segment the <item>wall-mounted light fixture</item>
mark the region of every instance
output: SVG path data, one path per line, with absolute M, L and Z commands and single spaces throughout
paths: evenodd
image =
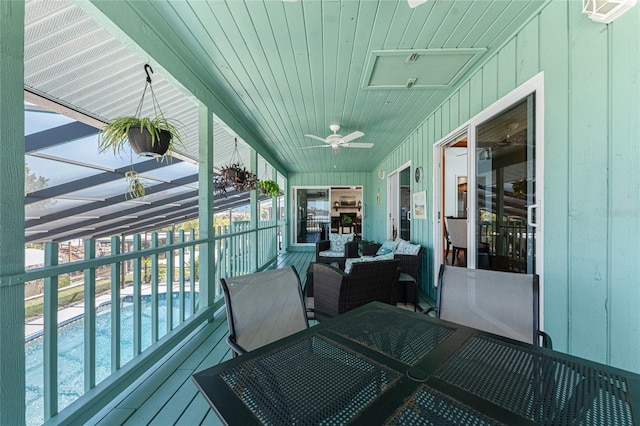
M 635 6 L 638 0 L 583 0 L 583 13 L 587 14 L 593 21 L 607 24 L 612 22 L 634 6 Z

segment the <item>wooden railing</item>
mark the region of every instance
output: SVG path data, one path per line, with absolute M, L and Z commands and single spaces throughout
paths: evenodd
M 96 240 L 85 240 L 85 259 L 58 265 L 58 243 L 47 243 L 45 249 L 45 266 L 11 278 L 23 283 L 44 278 L 43 313 L 44 414 L 42 418 L 46 421 L 61 411 L 58 400 L 58 360 L 61 355 L 58 347 L 59 307 L 59 295 L 66 289 L 59 286 L 59 276 L 67 274 L 80 275 L 81 281 L 75 300 L 83 299 L 84 337 L 84 394 L 96 387 L 96 350 L 110 351 L 111 375 L 100 382 L 100 390 L 93 391 L 90 397 L 85 395 L 62 414 L 65 421 L 73 422 L 73 411 L 86 404 L 94 404 L 93 398 L 99 398 L 135 380 L 138 375 L 165 354 L 178 342 L 196 329 L 205 321 L 210 320 L 223 303 L 219 282 L 221 277 L 245 274 L 264 268 L 277 257 L 277 227 L 275 221 L 260 221 L 258 229 L 251 229 L 248 222 L 233 223 L 231 227 L 216 228 L 216 237 L 209 239 L 196 239 L 193 232 L 153 233 L 147 246 L 143 245 L 141 235 L 134 235 L 130 251 L 122 253 L 120 237 L 111 237 L 109 255 L 96 257 Z M 96 298 L 100 293 L 110 301 L 111 343 L 110 348 L 96 348 Z M 121 308 L 125 294 L 128 303 L 133 304 L 133 336 L 132 353 L 122 353 Z M 150 298 L 150 339 L 141 339 L 149 320 L 143 321 L 143 298 Z M 198 274 L 203 266 L 209 268 L 212 261 L 214 266 L 207 283 L 200 281 Z M 209 252 L 209 259 L 205 261 L 199 254 Z M 173 305 L 174 294 L 178 301 L 177 310 Z M 206 289 L 206 297 L 199 297 L 202 289 Z
M 527 261 L 527 251 L 534 237 L 533 230 L 529 230 L 526 222 L 522 221 L 502 221 L 500 222 L 482 222 L 479 224 L 480 230 L 480 241 L 486 246 L 489 256 L 494 256 L 506 258 L 513 267 L 520 269 L 526 267 Z

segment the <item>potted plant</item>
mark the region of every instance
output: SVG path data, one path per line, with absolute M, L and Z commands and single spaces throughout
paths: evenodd
M 173 151 L 173 147 L 177 144 L 184 145 L 179 129 L 180 123 L 174 120 L 168 119 L 161 114 L 153 118 L 130 116 L 118 117 L 102 129 L 99 136 L 99 147 L 102 152 L 113 148 L 114 154 L 121 152 L 128 141 L 134 151 L 139 155 L 153 157 L 163 157 Z
M 132 198 L 141 198 L 145 196 L 146 186 L 146 182 L 140 178 L 137 172 L 132 169 L 125 173 L 125 178 L 127 182 L 127 190 L 125 195 L 127 199 Z
M 263 180 L 259 181 L 257 185 L 261 192 L 266 195 L 270 195 L 274 197 L 279 195 L 279 186 L 277 182 L 268 178 L 267 180 Z

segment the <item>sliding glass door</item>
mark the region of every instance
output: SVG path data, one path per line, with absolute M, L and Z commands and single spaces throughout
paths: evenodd
M 476 196 L 475 215 L 477 244 L 476 261 L 477 268 L 527 273 L 534 273 L 536 260 L 535 245 L 536 231 L 533 214 L 536 203 L 536 165 L 534 128 L 535 122 L 534 111 L 535 103 L 534 94 L 519 103 L 476 127 L 475 170 L 475 192 Z
M 435 180 L 435 230 L 438 237 L 434 241 L 436 272 L 441 263 L 471 268 L 542 274 L 542 257 L 541 252 L 543 231 L 542 208 L 542 124 L 536 118 L 541 117 L 542 77 L 537 76 L 480 113 L 435 146 L 434 156 Z

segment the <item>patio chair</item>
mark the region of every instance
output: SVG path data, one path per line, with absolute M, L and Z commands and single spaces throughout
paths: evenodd
M 346 260 L 348 258 L 355 258 L 359 257 L 358 250 L 358 242 L 354 240 L 354 234 L 329 234 L 329 240 L 323 240 L 316 243 L 316 251 L 315 262 L 328 264 L 337 263 L 340 269 L 344 269 Z
M 451 265 L 455 265 L 455 261 L 459 256 L 461 250 L 463 252 L 465 261 L 467 260 L 467 222 L 466 218 L 459 218 L 448 216 L 445 220 L 446 231 L 452 246 L 452 258 Z M 445 261 L 447 256 L 445 255 Z
M 434 313 L 441 319 L 539 346 L 552 348 L 551 338 L 545 333 L 539 330 L 539 303 L 538 276 L 534 274 L 524 274 L 478 269 L 470 269 L 445 265 L 441 265 L 438 278 L 437 307 L 428 309 L 425 313 L 429 314 Z
M 302 330 L 308 328 L 308 320 L 302 294 L 300 279 L 295 267 L 291 266 L 286 268 L 270 270 L 235 277 L 221 278 L 221 282 L 224 293 L 229 330 L 227 342 L 236 356 L 263 346 Z
M 339 269 L 326 264 L 318 263 L 312 264 L 314 288 L 314 318 L 319 321 L 323 321 L 373 301 L 378 301 L 394 305 L 396 301 L 397 285 L 399 274 L 399 260 L 389 260 L 354 263 L 350 272 L 346 273 Z

